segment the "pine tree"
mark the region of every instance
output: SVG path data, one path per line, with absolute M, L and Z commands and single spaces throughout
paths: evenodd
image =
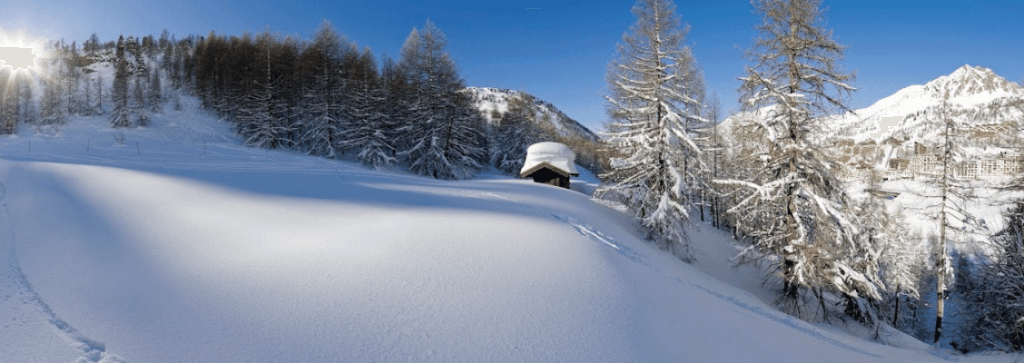
M 707 180 L 714 180 L 719 178 L 720 163 L 722 156 L 722 150 L 725 145 L 719 131 L 721 118 L 721 105 L 717 93 L 713 93 L 708 106 L 708 118 L 711 124 L 704 132 L 708 140 L 704 155 L 708 159 L 704 162 L 708 167 L 708 175 Z M 722 228 L 721 217 L 722 213 L 721 209 L 720 196 L 725 193 L 716 189 L 715 184 L 710 184 L 706 191 L 710 195 L 711 203 L 711 213 L 712 225 L 717 228 Z
M 37 121 L 35 109 L 35 102 L 33 96 L 33 82 L 28 72 L 15 72 L 16 85 L 18 104 L 18 122 L 26 124 L 33 124 Z
M 444 35 L 428 20 L 422 32 L 414 28 L 402 48 L 401 68 L 408 76 L 412 87 L 416 93 L 407 110 L 409 117 L 399 131 L 406 139 L 407 148 L 400 153 L 415 173 L 442 179 L 464 179 L 473 175 L 480 167 L 478 161 L 483 153 L 479 143 L 483 136 L 479 129 L 481 123 L 479 114 L 474 110 L 469 97 L 461 91 L 465 88 L 454 63 L 446 52 L 447 41 Z
M 937 202 L 925 211 L 930 217 L 935 218 L 939 236 L 931 236 L 933 271 L 936 278 L 936 317 L 934 333 L 934 342 L 938 342 L 942 335 L 943 321 L 945 313 L 945 302 L 949 296 L 948 291 L 954 280 L 954 270 L 949 243 L 961 238 L 973 228 L 975 219 L 965 206 L 968 201 L 973 198 L 973 189 L 969 182 L 959 177 L 958 166 L 965 158 L 966 152 L 963 148 L 965 137 L 958 126 L 958 122 L 950 105 L 944 101 L 942 105 L 926 110 L 924 116 L 932 120 L 932 124 L 940 126 L 940 144 L 936 157 L 940 165 L 939 170 L 928 170 L 921 178 L 923 183 L 929 186 L 929 191 L 920 196 Z
M 40 107 L 41 119 L 37 129 L 44 132 L 57 133 L 67 122 L 67 110 L 64 106 L 64 99 L 61 93 L 61 86 L 59 80 L 51 78 L 45 78 L 43 81 L 43 94 L 40 103 Z
M 163 100 L 160 68 L 154 67 L 151 70 L 152 76 L 149 84 L 148 101 L 150 106 L 150 110 L 154 113 L 161 113 L 164 100 Z
M 308 149 L 308 153 L 329 158 L 337 158 L 341 153 L 341 143 L 345 128 L 343 123 L 347 113 L 342 98 L 343 91 L 340 84 L 339 65 L 344 52 L 341 38 L 329 23 L 324 22 L 317 31 L 311 44 L 302 54 L 303 61 L 312 77 L 304 95 L 304 113 L 307 117 L 305 130 L 303 132 L 303 143 Z
M 493 143 L 490 161 L 493 166 L 507 173 L 518 177 L 525 160 L 527 149 L 534 143 L 551 140 L 552 129 L 545 131 L 536 119 L 531 104 L 522 93 L 507 99 L 508 111 L 498 119 L 498 124 L 495 130 L 495 139 Z
M 395 161 L 392 140 L 394 128 L 390 118 L 383 110 L 385 99 L 385 90 L 377 74 L 372 54 L 366 48 L 361 57 L 363 79 L 358 83 L 356 92 L 352 94 L 353 100 L 351 110 L 351 126 L 345 135 L 343 143 L 344 147 L 358 150 L 357 158 L 365 165 L 379 170 L 390 165 Z
M 890 212 L 883 198 L 873 193 L 869 193 L 865 201 L 856 206 L 857 220 L 861 228 L 860 243 L 872 246 L 868 249 L 876 251 L 876 255 L 864 255 L 855 260 L 862 264 L 856 267 L 874 280 L 882 297 L 878 319 L 874 322 L 891 321 L 890 325 L 898 329 L 910 331 L 904 311 L 912 311 L 917 308 L 920 297 L 919 288 L 926 256 L 921 255 L 914 247 L 914 239 L 906 225 L 905 218 L 900 209 Z M 875 191 L 879 190 L 882 177 L 876 170 L 869 177 L 869 190 Z M 854 316 L 872 313 L 871 311 L 862 310 L 848 312 Z M 861 301 L 849 307 L 862 307 L 873 303 L 868 301 Z
M 15 88 L 13 87 L 4 86 L 0 88 L 0 135 L 12 134 L 16 132 L 17 128 L 17 111 L 18 105 Z M 9 85 L 13 83 L 14 73 L 12 69 L 8 67 L 6 68 L 0 68 L 0 85 Z
M 1015 206 L 1006 212 L 1005 217 L 1007 221 L 1005 228 L 993 237 L 994 252 L 991 257 L 980 259 L 982 263 L 977 264 L 977 280 L 972 288 L 964 291 L 965 305 L 959 315 L 966 317 L 963 321 L 963 328 L 959 329 L 963 340 L 963 350 L 994 350 L 1006 352 L 1019 352 L 1024 350 L 1024 284 L 1024 203 L 1018 201 Z M 1020 188 L 1019 180 L 1014 189 Z
M 103 98 L 103 94 L 102 77 L 97 76 L 95 80 L 96 90 L 96 106 L 93 112 L 98 115 L 102 115 L 105 111 L 102 102 Z
M 409 117 L 409 112 L 412 108 L 413 94 L 406 75 L 390 57 L 382 56 L 381 78 L 384 98 L 380 106 L 385 118 L 388 122 L 388 127 L 385 134 L 391 137 L 391 156 L 396 157 L 398 150 L 407 150 L 409 145 L 405 144 L 408 138 L 399 136 L 397 130 Z
M 632 10 L 638 19 L 619 43 L 617 57 L 610 65 L 607 77 L 611 94 L 606 97 L 610 116 L 615 123 L 610 126 L 609 141 L 623 157 L 611 159 L 611 171 L 601 176 L 612 181 L 603 185 L 595 194 L 621 198 L 648 231 L 648 237 L 684 260 L 693 260 L 684 226 L 690 220 L 691 194 L 687 188 L 688 164 L 699 164 L 697 156 L 702 152 L 692 139 L 694 130 L 687 127 L 693 122 L 703 123 L 707 121 L 697 113 L 702 106 L 696 95 L 703 92 L 690 82 L 698 71 L 689 47 L 683 44 L 689 27 L 682 27 L 674 5 L 670 0 L 639 0 Z
M 148 127 L 150 119 L 149 110 L 146 104 L 146 99 L 144 87 L 142 81 L 146 77 L 144 73 L 134 75 L 135 80 L 132 89 L 132 99 L 130 103 L 130 113 L 135 114 L 135 125 L 139 127 Z
M 243 104 L 239 110 L 239 133 L 246 138 L 245 145 L 266 149 L 274 149 L 280 147 L 288 142 L 286 136 L 288 131 L 279 120 L 279 101 L 274 99 L 274 93 L 278 83 L 272 78 L 270 54 L 268 45 L 266 60 L 266 69 L 264 81 L 256 82 L 255 88 L 244 98 Z
M 114 128 L 126 128 L 131 125 L 128 89 L 129 67 L 128 62 L 125 57 L 125 41 L 122 35 L 117 42 L 115 77 L 112 85 L 111 97 L 114 104 L 114 109 L 109 118 L 110 125 Z
M 876 282 L 856 258 L 876 254 L 869 245 L 859 243 L 860 230 L 850 210 L 851 203 L 842 184 L 833 173 L 838 166 L 815 142 L 812 135 L 823 127 L 823 118 L 835 110 L 849 111 L 842 98 L 855 89 L 846 83 L 854 78 L 853 73 L 845 73 L 838 67 L 845 48 L 833 40 L 831 32 L 824 29 L 825 21 L 819 0 L 760 0 L 753 3 L 757 13 L 763 16 L 764 23 L 757 26 L 759 34 L 747 55 L 753 65 L 746 68 L 746 75 L 741 78 L 744 110 L 755 114 L 761 138 L 755 156 L 759 161 L 749 178 L 717 182 L 722 185 L 744 187 L 751 192 L 727 211 L 735 217 L 736 228 L 752 240 L 753 245 L 743 253 L 743 262 L 764 261 L 779 270 L 783 284 L 782 294 L 778 302 L 784 311 L 806 318 L 816 315 L 826 319 L 834 313 L 830 308 L 830 295 L 837 294 L 843 297 L 846 312 L 870 310 L 870 306 L 850 306 L 864 300 L 877 301 L 880 297 Z M 813 313 L 808 307 L 818 307 Z

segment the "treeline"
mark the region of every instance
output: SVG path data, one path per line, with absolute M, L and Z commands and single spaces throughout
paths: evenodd
M 175 108 L 180 109 L 180 93 L 191 86 L 193 37 L 178 41 L 165 31 L 158 40 L 151 35 L 141 38 L 121 37 L 116 41 L 101 43 L 95 33 L 80 46 L 75 42 L 68 44 L 61 40 L 47 45 L 48 56 L 39 60 L 40 71 L 15 71 L 10 68 L 0 69 L 0 81 L 9 86 L 0 89 L 0 134 L 14 134 L 20 125 L 33 126 L 37 132 L 57 133 L 72 115 L 83 116 L 107 115 L 111 107 L 116 115 L 111 115 L 111 122 L 118 127 L 145 126 L 151 113 L 160 112 L 167 102 L 172 102 Z M 102 78 L 103 65 L 113 65 L 115 72 L 114 81 Z
M 757 26 L 739 90 L 743 114 L 735 115 L 730 128 L 721 131 L 715 124 L 720 118 L 715 98 L 706 96 L 699 66 L 685 39 L 689 28 L 682 23 L 671 0 L 638 0 L 633 10 L 637 20 L 623 36 L 608 71 L 609 144 L 617 151 L 595 195 L 623 203 L 641 224 L 649 240 L 683 260 L 695 259 L 688 234 L 694 219 L 705 220 L 708 208 L 712 225 L 729 231 L 745 246 L 735 259 L 740 264 L 756 264 L 769 272 L 763 282 L 777 292 L 777 307 L 802 319 L 861 323 L 883 335 L 886 324 L 930 342 L 951 342 L 963 350 L 999 349 L 1020 351 L 1024 343 L 1024 260 L 1019 255 L 1024 249 L 1023 206 L 1006 215 L 1010 227 L 991 240 L 995 254 L 971 260 L 948 246 L 977 235 L 979 222 L 965 207 L 975 202 L 970 181 L 958 180 L 949 167 L 940 175 L 924 181 L 924 191 L 914 191 L 917 197 L 936 202 L 925 213 L 935 221 L 935 235 L 922 242 L 899 212 L 891 212 L 881 196 L 855 197 L 837 173 L 843 167 L 817 136 L 830 129 L 829 116 L 850 110 L 845 101 L 853 90 L 854 73 L 845 71 L 840 64 L 846 47 L 835 41 L 826 21 L 821 0 L 756 0 L 751 3 L 763 22 Z M 942 127 L 943 165 L 962 158 L 965 145 L 953 119 L 965 117 L 944 105 L 926 116 Z M 947 299 L 957 304 L 956 330 L 949 334 L 945 311 Z M 876 174 L 866 189 L 878 189 L 882 178 Z M 1024 191 L 1024 182 L 1017 180 L 1010 190 Z M 1024 105 L 1016 105 L 1017 115 L 1024 114 Z
M 200 106 L 232 124 L 248 146 L 269 149 L 289 149 L 327 158 L 351 157 L 374 169 L 398 165 L 415 173 L 441 179 L 462 179 L 470 177 L 489 164 L 516 175 L 502 155 L 509 152 L 524 156 L 529 143 L 538 139 L 564 141 L 579 149 L 581 158 L 589 168 L 601 168 L 599 141 L 560 135 L 527 109 L 511 110 L 490 125 L 481 117 L 447 49 L 447 38 L 428 20 L 421 30 L 414 28 L 405 41 L 398 61 L 385 56 L 378 60 L 369 48 L 360 48 L 324 21 L 310 40 L 262 32 L 258 34 L 190 36 L 179 40 L 165 31 L 159 38 L 122 36 L 116 41 L 101 43 L 95 34 L 79 48 L 76 44 L 54 43 L 40 81 L 15 79 L 13 91 L 1 94 L 4 107 L 0 110 L 6 133 L 14 133 L 19 124 L 35 125 L 38 130 L 59 130 L 69 115 L 106 115 L 113 128 L 144 127 L 169 104 L 181 110 L 181 94 L 194 95 L 200 100 Z M 31 111 L 33 87 L 42 88 L 38 112 Z M 108 85 L 98 74 L 113 71 Z M 11 77 L 25 72 L 9 72 Z
M 690 222 L 709 211 L 712 225 L 730 231 L 744 247 L 735 259 L 738 264 L 755 264 L 769 272 L 763 282 L 777 292 L 776 305 L 785 312 L 807 320 L 863 323 L 881 337 L 888 325 L 929 343 L 944 344 L 963 352 L 991 350 L 1024 351 L 1024 198 L 1024 173 L 1018 172 L 1012 181 L 984 186 L 959 176 L 951 165 L 968 157 L 980 145 L 963 126 L 979 120 L 1001 120 L 1018 128 L 998 141 L 1024 155 L 1024 145 L 1019 138 L 1024 112 L 1024 98 L 1008 97 L 975 110 L 963 110 L 945 102 L 909 117 L 927 125 L 913 131 L 927 134 L 940 152 L 934 155 L 942 167 L 935 175 L 917 177 L 914 188 L 903 193 L 928 204 L 915 212 L 934 222 L 934 227 L 915 231 L 901 211 L 892 211 L 882 196 L 872 193 L 859 198 L 851 190 L 880 191 L 883 179 L 876 171 L 865 184 L 848 184 L 837 176 L 843 166 L 819 136 L 833 132 L 830 116 L 851 110 L 846 103 L 856 75 L 840 66 L 846 47 L 835 41 L 826 21 L 821 0 L 756 0 L 751 3 L 762 21 L 747 53 L 748 63 L 740 80 L 742 114 L 734 115 L 729 128 L 714 127 L 719 118 L 714 96 L 706 99 L 697 61 L 684 41 L 689 27 L 682 25 L 671 0 L 638 0 L 632 11 L 638 19 L 626 33 L 608 70 L 609 143 L 617 152 L 595 195 L 621 202 L 637 217 L 651 241 L 684 260 L 693 260 L 688 234 Z M 993 233 L 985 219 L 971 212 L 981 201 L 977 190 L 984 188 L 1017 194 L 1011 209 L 1004 212 L 1006 227 Z M 962 248 L 978 242 L 981 248 Z

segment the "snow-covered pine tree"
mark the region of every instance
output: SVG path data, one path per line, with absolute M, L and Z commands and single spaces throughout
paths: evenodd
M 149 84 L 148 100 L 150 107 L 150 111 L 154 113 L 160 113 L 162 110 L 162 106 L 164 101 L 161 83 L 161 73 L 159 67 L 151 67 L 150 71 L 152 74 Z
M 977 282 L 973 289 L 966 291 L 965 298 L 966 305 L 961 314 L 971 319 L 962 322 L 964 326 L 960 331 L 964 350 L 994 350 L 1008 352 L 1018 352 L 1024 350 L 1024 203 L 1018 201 L 1016 205 L 1005 214 L 1007 221 L 1005 228 L 993 237 L 995 252 L 993 256 L 982 259 L 976 270 Z
M 44 67 L 42 72 L 45 76 L 40 80 L 42 92 L 39 102 L 40 119 L 36 125 L 36 131 L 52 133 L 57 131 L 66 121 L 68 110 L 65 104 L 67 100 L 64 96 L 65 86 L 67 78 L 65 58 L 66 54 L 58 41 L 53 44 L 54 49 L 50 49 L 52 56 L 42 62 Z
M 364 165 L 379 170 L 394 163 L 394 147 L 391 141 L 394 135 L 394 126 L 390 119 L 383 109 L 385 98 L 385 90 L 377 74 L 372 54 L 367 47 L 360 57 L 360 62 L 364 68 L 361 72 L 364 78 L 356 83 L 357 90 L 352 94 L 351 127 L 345 135 L 343 145 L 358 152 L 357 157 Z
M 85 81 L 83 84 L 83 88 L 82 93 L 84 98 L 82 106 L 80 110 L 80 114 L 86 116 L 91 116 L 94 112 L 94 108 L 92 100 L 93 96 L 92 94 L 93 90 L 93 78 L 88 75 L 84 75 Z
M 130 112 L 135 115 L 135 125 L 139 127 L 148 127 L 150 120 L 149 109 L 147 108 L 146 101 L 146 97 L 142 79 L 146 78 L 145 72 L 140 72 L 134 75 L 134 83 L 132 89 L 132 99 L 130 103 Z
M 686 164 L 698 164 L 701 151 L 692 138 L 694 130 L 689 128 L 692 122 L 707 123 L 698 111 L 702 106 L 695 95 L 704 91 L 694 89 L 695 83 L 689 81 L 699 71 L 689 47 L 683 44 L 689 27 L 682 27 L 674 5 L 670 0 L 639 0 L 632 10 L 637 19 L 619 44 L 616 58 L 610 64 L 607 77 L 611 94 L 606 97 L 613 124 L 609 126 L 608 142 L 623 156 L 611 159 L 611 169 L 601 177 L 608 181 L 597 190 L 596 195 L 620 199 L 639 217 L 650 238 L 659 246 L 670 250 L 683 260 L 693 260 L 684 226 L 690 219 L 691 193 L 686 189 L 689 169 Z
M 409 117 L 399 131 L 406 140 L 408 147 L 400 153 L 413 172 L 442 179 L 464 179 L 472 176 L 480 167 L 478 161 L 484 153 L 479 144 L 484 137 L 478 128 L 482 125 L 479 114 L 474 110 L 469 97 L 463 93 L 464 83 L 457 73 L 457 69 L 447 52 L 447 40 L 442 32 L 428 20 L 421 32 L 414 28 L 402 48 L 401 68 L 408 76 L 412 87 L 416 93 L 415 100 L 409 103 L 408 113 Z
M 725 146 L 720 132 L 721 110 L 721 104 L 716 92 L 713 92 L 709 100 L 707 107 L 708 109 L 706 118 L 711 122 L 703 132 L 707 140 L 703 155 L 705 158 L 704 164 L 708 166 L 706 170 L 707 176 L 705 180 L 714 180 L 719 178 L 719 172 L 721 165 L 722 151 Z M 722 215 L 720 197 L 720 192 L 716 189 L 714 184 L 709 183 L 704 189 L 709 198 L 712 223 L 714 227 L 718 228 L 722 227 L 721 219 Z
M 849 111 L 842 98 L 855 89 L 846 83 L 855 77 L 839 68 L 844 48 L 833 40 L 831 31 L 827 31 L 820 0 L 760 0 L 752 2 L 756 12 L 763 17 L 763 24 L 757 26 L 759 34 L 747 55 L 753 65 L 746 68 L 746 75 L 741 78 L 742 104 L 745 111 L 756 113 L 755 122 L 762 131 L 761 153 L 755 157 L 761 160 L 748 178 L 717 181 L 721 184 L 747 188 L 751 193 L 727 210 L 734 215 L 737 229 L 752 240 L 753 245 L 742 253 L 742 262 L 765 261 L 780 272 L 783 289 L 778 303 L 784 311 L 803 318 L 818 316 L 826 319 L 832 314 L 829 295 L 836 294 L 847 297 L 845 311 L 862 311 L 868 307 L 851 307 L 855 297 L 878 300 L 877 286 L 863 270 L 854 268 L 856 256 L 875 253 L 859 242 L 859 233 L 844 186 L 833 173 L 835 162 L 816 145 L 812 135 L 822 127 L 823 117 L 835 110 Z M 818 307 L 813 313 L 808 307 Z
M 37 130 L 49 133 L 57 133 L 67 122 L 67 109 L 64 104 L 66 101 L 62 94 L 62 88 L 60 80 L 49 77 L 45 77 L 42 81 L 43 89 L 43 93 L 40 102 L 40 121 L 37 126 Z
M 313 84 L 306 92 L 304 101 L 305 107 L 304 113 L 309 116 L 304 133 L 303 142 L 308 148 L 307 154 L 322 156 L 328 158 L 335 158 L 340 155 L 340 142 L 343 131 L 342 126 L 342 105 L 338 96 L 339 89 L 330 86 L 329 71 L 324 70 L 313 82 Z
M 391 143 L 394 148 L 393 156 L 397 156 L 399 150 L 404 150 L 409 147 L 403 143 L 408 141 L 406 137 L 400 136 L 398 129 L 407 125 L 411 108 L 411 103 L 415 100 L 414 93 L 405 71 L 390 57 L 383 55 L 381 59 L 381 80 L 384 93 L 384 99 L 381 106 L 384 113 L 391 122 L 393 138 Z
M 954 280 L 954 269 L 948 244 L 954 241 L 965 238 L 967 234 L 972 233 L 976 226 L 975 219 L 965 206 L 974 197 L 973 186 L 961 177 L 957 167 L 966 159 L 966 152 L 963 148 L 966 136 L 959 128 L 956 114 L 951 105 L 944 101 L 941 105 L 926 110 L 924 116 L 932 121 L 931 124 L 941 126 L 936 136 L 941 144 L 933 146 L 936 151 L 930 154 L 936 161 L 935 168 L 922 168 L 918 179 L 928 188 L 918 196 L 936 202 L 922 211 L 928 216 L 935 219 L 938 235 L 931 237 L 931 256 L 932 268 L 930 272 L 935 274 L 936 314 L 934 334 L 934 342 L 938 342 L 941 337 L 946 303 L 949 288 Z
M 14 87 L 0 87 L 0 135 L 12 134 L 16 132 L 18 123 L 17 110 L 18 103 Z M 0 68 L 0 84 L 6 85 L 13 83 L 14 74 L 13 70 L 8 67 L 6 68 Z
M 910 332 L 911 328 L 907 321 L 906 312 L 911 312 L 917 308 L 920 297 L 918 288 L 922 282 L 921 278 L 925 263 L 926 256 L 920 254 L 915 245 L 915 239 L 907 227 L 905 218 L 900 209 L 890 210 L 883 199 L 874 193 L 869 193 L 866 199 L 856 207 L 858 221 L 862 232 L 859 236 L 861 243 L 871 246 L 868 250 L 876 251 L 874 255 L 867 254 L 855 257 L 853 265 L 875 282 L 882 297 L 879 306 L 879 315 L 875 322 L 888 321 L 894 328 Z M 879 191 L 882 175 L 874 169 L 869 177 L 868 190 Z M 862 307 L 874 302 L 861 301 L 848 307 Z M 849 315 L 858 316 L 872 311 L 848 311 Z
M 491 164 L 500 170 L 518 177 L 520 171 L 524 164 L 527 150 L 529 146 L 537 142 L 550 141 L 553 130 L 545 131 L 539 123 L 531 107 L 533 103 L 521 94 L 507 98 L 508 110 L 498 120 L 498 124 L 495 129 L 495 139 L 492 145 Z
M 391 142 L 392 149 L 391 156 L 396 157 L 398 150 L 406 150 L 410 145 L 405 144 L 409 139 L 399 134 L 398 129 L 405 126 L 408 122 L 416 98 L 406 74 L 390 57 L 382 56 L 381 79 L 384 92 L 384 97 L 381 109 L 390 124 L 391 129 L 388 133 L 392 135 Z
M 19 101 L 18 111 L 19 123 L 32 124 L 37 121 L 35 106 L 36 103 L 33 96 L 34 83 L 30 74 L 26 72 L 15 72 L 16 88 Z
M 306 145 L 309 154 L 331 158 L 335 158 L 341 154 L 341 142 L 344 131 L 343 122 L 348 113 L 342 99 L 338 65 L 343 55 L 343 46 L 341 38 L 330 24 L 324 21 L 314 35 L 313 43 L 303 52 L 302 57 L 306 65 L 313 74 L 313 78 L 304 95 L 304 113 L 307 117 L 302 144 Z
M 103 90 L 102 77 L 96 75 L 95 80 L 95 87 L 96 91 L 95 96 L 96 104 L 92 111 L 95 115 L 103 115 L 105 112 L 102 101 L 104 96 L 103 95 Z
M 267 50 L 266 74 L 264 80 L 255 82 L 255 86 L 251 92 L 244 97 L 243 104 L 239 109 L 238 124 L 239 132 L 245 139 L 245 144 L 249 146 L 266 149 L 275 149 L 287 143 L 286 135 L 288 131 L 276 117 L 280 117 L 276 109 L 279 105 L 278 101 L 274 99 L 274 90 L 277 84 L 272 78 L 269 46 Z
M 125 57 L 125 44 L 124 37 L 120 36 L 117 43 L 115 74 L 111 92 L 111 98 L 114 105 L 114 109 L 110 115 L 109 121 L 112 128 L 128 128 L 131 124 L 129 108 L 128 79 L 130 77 L 128 60 Z

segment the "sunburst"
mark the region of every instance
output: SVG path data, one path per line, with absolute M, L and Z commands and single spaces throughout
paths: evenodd
M 43 74 L 44 59 L 47 59 L 47 39 L 30 35 L 23 29 L 18 29 L 11 31 L 0 27 L 0 47 L 30 48 L 35 57 L 33 64 L 25 68 L 19 67 L 17 68 L 8 63 L 0 66 L 0 73 L 7 73 L 13 71 L 14 75 L 21 76 L 26 75 L 35 78 Z M 3 77 L 8 79 L 6 84 L 0 86 L 7 88 L 11 87 L 15 77 Z

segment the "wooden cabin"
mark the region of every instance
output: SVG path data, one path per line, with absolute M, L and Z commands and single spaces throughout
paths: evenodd
M 538 183 L 548 184 L 565 188 L 570 188 L 570 177 L 578 177 L 579 173 L 575 165 L 575 154 L 570 148 L 563 144 L 554 142 L 542 142 L 531 145 L 527 150 L 527 156 L 519 176 L 526 178 L 531 178 Z

